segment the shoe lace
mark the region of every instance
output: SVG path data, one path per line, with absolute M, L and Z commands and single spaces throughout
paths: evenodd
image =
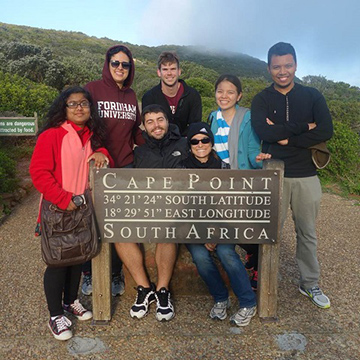
M 317 296 L 322 295 L 322 292 L 318 286 L 316 286 L 312 288 L 311 287 L 310 292 L 311 292 L 313 296 Z
M 92 276 L 90 275 L 85 275 L 83 281 L 86 285 L 87 286 L 91 285 L 92 281 Z
M 79 301 L 80 300 L 75 300 L 75 302 L 69 306 L 76 311 L 81 314 L 81 313 L 86 311 L 86 310 L 83 306 Z
M 122 274 L 116 274 L 118 275 L 114 275 L 112 278 L 112 282 L 116 285 L 118 285 L 122 283 L 123 281 L 123 279 Z
M 137 290 L 137 295 L 135 303 L 139 304 L 144 302 L 144 300 L 148 292 L 146 289 L 141 286 L 138 286 L 138 287 L 134 289 Z
M 222 309 L 227 308 L 228 304 L 228 300 L 220 302 L 216 302 L 214 305 L 214 308 L 218 309 Z
M 157 305 L 161 307 L 167 307 L 170 299 L 170 292 L 165 290 L 161 290 L 155 293 L 158 295 L 156 296 L 157 300 Z
M 237 314 L 238 316 L 242 318 L 246 318 L 251 310 L 251 308 L 240 308 Z
M 258 281 L 258 271 L 254 270 L 253 273 L 252 280 L 257 281 Z
M 56 325 L 59 332 L 65 330 L 67 330 L 71 325 L 72 324 L 70 320 L 65 316 L 60 316 L 55 319 Z

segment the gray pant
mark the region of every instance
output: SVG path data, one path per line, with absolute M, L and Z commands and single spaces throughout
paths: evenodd
M 320 274 L 320 269 L 317 257 L 316 219 L 319 209 L 322 192 L 320 182 L 316 175 L 311 177 L 297 178 L 284 178 L 283 201 L 281 227 L 283 227 L 289 206 L 290 205 L 295 226 L 297 244 L 296 251 L 296 258 L 300 273 L 300 285 L 307 289 L 317 285 Z

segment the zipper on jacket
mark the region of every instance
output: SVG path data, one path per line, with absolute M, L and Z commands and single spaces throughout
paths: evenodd
M 289 122 L 289 101 L 287 93 L 286 96 L 286 121 Z

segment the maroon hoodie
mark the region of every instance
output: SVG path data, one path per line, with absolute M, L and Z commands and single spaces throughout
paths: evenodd
M 105 61 L 102 73 L 102 79 L 88 83 L 85 87 L 91 94 L 94 101 L 97 105 L 99 115 L 106 122 L 108 135 L 106 146 L 115 163 L 115 167 L 123 167 L 133 162 L 133 150 L 134 144 L 140 145 L 144 143 L 140 128 L 141 120 L 136 95 L 134 91 L 130 88 L 132 84 L 134 76 L 135 68 L 132 54 L 130 57 L 131 66 L 128 77 L 125 81 L 121 90 L 112 77 L 109 69 L 108 52 L 119 45 L 109 48 L 105 57 Z

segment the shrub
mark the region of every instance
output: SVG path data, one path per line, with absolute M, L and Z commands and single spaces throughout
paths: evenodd
M 47 109 L 58 94 L 57 90 L 42 84 L 38 84 L 17 75 L 13 75 L 6 73 L 0 72 L 0 112 L 8 111 L 12 111 L 22 115 L 30 117 L 34 116 L 34 112 L 38 113 L 39 118 L 45 113 Z
M 2 151 L 0 149 L 0 193 L 3 193 L 10 192 L 16 189 L 18 182 L 15 176 L 16 174 L 16 162 L 9 157 Z
M 350 126 L 338 121 L 334 121 L 334 136 L 327 144 L 331 154 L 331 160 L 326 169 L 320 172 L 321 177 L 326 180 L 333 180 L 339 183 L 345 191 L 356 194 L 360 194 L 360 146 L 359 137 L 357 133 L 351 130 Z
M 201 97 L 212 97 L 214 96 L 214 92 L 213 85 L 208 81 L 201 78 L 197 78 L 193 77 L 195 78 L 190 78 L 186 80 L 187 85 L 196 89 L 199 93 Z

